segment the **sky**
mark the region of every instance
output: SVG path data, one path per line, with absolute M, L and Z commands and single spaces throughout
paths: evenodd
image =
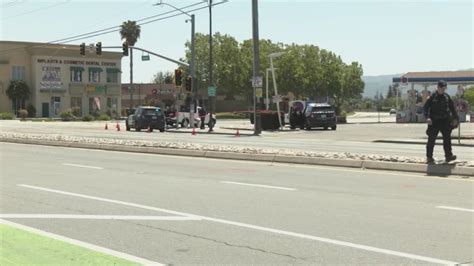
M 363 65 L 364 75 L 372 76 L 420 71 L 450 71 L 474 68 L 473 42 L 473 0 L 394 0 L 390 1 L 374 0 L 259 0 L 259 38 L 287 44 L 312 44 L 339 54 L 345 63 L 356 61 Z M 126 20 L 138 20 L 174 10 L 168 6 L 153 6 L 161 0 L 48 0 L 0 0 L 0 40 L 38 42 L 49 42 L 119 25 Z M 185 44 L 191 37 L 191 25 L 185 22 L 187 16 L 182 15 L 141 25 L 141 36 L 135 46 L 175 59 L 184 58 Z M 229 0 L 212 8 L 213 31 L 232 36 L 240 42 L 252 38 L 252 0 Z M 177 66 L 173 63 L 151 56 L 151 61 L 141 61 L 141 52 L 135 52 L 134 63 L 134 82 L 147 83 L 151 81 L 154 74 L 160 71 L 173 71 Z M 116 32 L 67 43 L 78 45 L 83 42 L 94 43 L 101 41 L 103 46 L 121 46 L 120 33 Z M 209 11 L 205 8 L 192 12 L 196 17 L 196 32 L 209 34 Z M 162 0 L 179 8 L 194 4 L 198 7 L 205 7 L 208 1 L 196 0 Z M 122 83 L 129 83 L 129 58 L 122 58 Z M 212 0 L 217 3 L 223 0 Z

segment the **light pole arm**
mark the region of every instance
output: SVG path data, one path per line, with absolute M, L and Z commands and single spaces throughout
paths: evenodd
M 160 3 L 154 4 L 155 6 L 164 5 L 169 6 L 182 13 L 183 14 L 188 16 L 190 17 L 192 16 L 188 13 L 179 8 L 176 7 L 172 5 L 167 3 L 163 3 L 161 0 Z

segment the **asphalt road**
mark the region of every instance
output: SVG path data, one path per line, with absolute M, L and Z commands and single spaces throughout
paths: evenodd
M 109 130 L 104 130 L 105 122 L 86 123 L 82 122 L 36 122 L 0 121 L 0 131 L 7 132 L 64 135 L 68 136 L 136 140 L 146 140 L 217 145 L 224 145 L 244 147 L 281 149 L 288 150 L 326 152 L 347 152 L 352 153 L 425 158 L 425 144 L 410 144 L 374 143 L 375 140 L 417 139 L 422 142 L 426 141 L 424 133 L 427 125 L 419 124 L 397 124 L 393 123 L 381 124 L 340 124 L 336 131 L 313 130 L 309 131 L 303 130 L 279 132 L 265 132 L 260 136 L 244 136 L 237 138 L 232 135 L 219 135 L 199 134 L 200 129 L 195 137 L 188 132 L 184 133 L 168 132 L 164 133 L 154 132 L 150 133 L 130 131 L 124 131 L 123 121 L 120 133 L 116 131 L 113 124 L 109 123 Z M 474 161 L 474 154 L 471 147 L 463 146 L 454 146 L 453 151 L 461 161 Z M 248 125 L 247 121 L 228 121 L 221 121 L 219 126 L 226 127 Z M 441 144 L 442 140 L 438 140 L 438 144 L 435 148 L 435 158 L 444 159 L 444 152 Z M 472 123 L 466 123 L 462 125 L 465 133 L 474 135 L 474 127 Z M 453 144 L 458 142 L 453 139 Z M 216 132 L 222 131 L 216 128 Z M 250 130 L 245 133 L 252 133 Z M 232 133 L 233 131 L 225 130 Z
M 1 215 L 4 219 L 161 263 L 178 265 L 201 264 L 205 265 L 244 264 L 274 265 L 355 264 L 389 264 L 420 265 L 473 262 L 473 182 L 469 179 L 428 177 L 424 175 L 313 166 L 291 165 L 163 156 L 15 144 L 0 143 L 0 174 L 1 178 L 0 205 Z M 81 215 L 103 215 L 99 218 L 79 219 Z M 107 215 L 122 215 L 118 220 L 106 219 Z M 14 213 L 24 218 L 11 218 Z M 31 214 L 44 215 L 33 219 Z

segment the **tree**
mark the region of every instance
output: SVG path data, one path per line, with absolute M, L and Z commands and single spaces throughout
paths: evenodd
M 6 92 L 7 96 L 12 100 L 13 106 L 15 113 L 17 113 L 18 109 L 24 109 L 25 107 L 25 101 L 29 98 L 31 94 L 30 90 L 28 86 L 24 80 L 11 80 Z
M 166 72 L 160 71 L 153 76 L 152 82 L 158 84 L 172 84 L 173 82 L 173 73 L 168 71 Z
M 474 102 L 474 86 L 472 86 L 470 87 L 464 91 L 464 96 L 463 94 L 464 99 L 468 102 L 471 107 L 471 110 L 473 110 Z
M 270 66 L 269 54 L 284 51 L 283 55 L 273 60 L 276 71 L 276 78 L 279 94 L 286 94 L 291 91 L 299 100 L 307 97 L 320 100 L 328 98 L 332 99 L 339 109 L 353 98 L 360 98 L 364 88 L 364 84 L 362 80 L 363 70 L 361 65 L 357 61 L 350 64 L 344 63 L 341 57 L 330 51 L 322 49 L 314 45 L 305 45 L 274 43 L 270 40 L 262 39 L 260 43 L 260 70 L 259 76 L 265 77 L 266 71 Z M 218 88 L 219 94 L 225 94 L 228 98 L 237 95 L 246 96 L 249 100 L 254 96 L 250 80 L 253 75 L 253 46 L 251 38 L 240 43 L 231 36 L 217 33 L 214 36 L 214 58 L 213 65 L 214 80 Z M 196 77 L 200 90 L 207 86 L 209 63 L 209 52 L 208 35 L 198 34 L 196 36 Z M 186 61 L 190 62 L 191 53 L 189 40 L 186 44 Z M 266 86 L 264 77 L 264 87 Z
M 138 39 L 139 39 L 141 31 L 140 25 L 136 25 L 136 21 L 132 21 L 128 20 L 128 21 L 122 23 L 120 33 L 122 41 L 124 38 L 125 40 L 129 46 L 134 46 Z M 132 86 L 133 80 L 133 49 L 130 48 L 129 56 L 130 58 L 130 83 Z M 131 107 L 133 104 L 133 99 L 131 102 Z M 133 87 L 132 90 L 133 92 Z

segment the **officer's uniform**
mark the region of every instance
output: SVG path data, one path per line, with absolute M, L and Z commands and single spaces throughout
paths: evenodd
M 426 147 L 426 155 L 429 161 L 433 159 L 433 153 L 435 142 L 439 132 L 441 131 L 443 138 L 443 146 L 446 160 L 450 161 L 453 157 L 451 142 L 451 133 L 453 128 L 451 122 L 453 118 L 459 121 L 458 116 L 454 107 L 454 103 L 448 94 L 445 93 L 441 94 L 434 92 L 427 100 L 424 106 L 424 112 L 426 119 L 430 118 L 432 120 L 432 124 L 428 126 L 426 133 L 428 136 L 428 141 Z

